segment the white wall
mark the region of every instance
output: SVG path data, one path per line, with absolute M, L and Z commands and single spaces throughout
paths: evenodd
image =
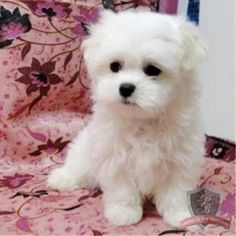
M 205 132 L 208 134 L 230 139 L 232 140 L 236 140 L 235 133 L 235 122 L 236 115 L 235 110 L 235 89 L 236 71 L 235 69 L 236 65 L 235 55 L 236 53 L 235 42 L 236 20 L 235 22 L 236 8 L 236 0 L 200 0 L 200 22 L 199 27 L 209 47 L 208 58 L 201 67 L 200 76 L 203 85 L 202 104 L 202 108 L 205 128 Z M 178 10 L 180 14 L 186 13 L 187 0 L 179 0 L 179 8 Z

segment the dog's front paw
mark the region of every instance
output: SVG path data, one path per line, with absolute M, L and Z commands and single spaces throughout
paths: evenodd
M 142 208 L 139 206 L 134 207 L 126 206 L 119 204 L 115 204 L 117 205 L 107 207 L 105 210 L 105 216 L 109 221 L 111 223 L 115 225 L 131 225 L 136 223 L 140 221 L 142 217 Z
M 163 218 L 165 222 L 174 227 L 178 227 L 179 228 L 181 227 L 180 222 L 185 219 L 191 216 L 190 212 L 187 210 L 179 210 L 174 211 L 170 211 L 164 214 Z
M 49 175 L 48 179 L 47 180 L 47 186 L 52 188 L 64 191 L 68 190 L 72 190 L 79 187 L 78 185 L 78 181 L 74 178 L 66 168 L 62 167 L 52 171 Z

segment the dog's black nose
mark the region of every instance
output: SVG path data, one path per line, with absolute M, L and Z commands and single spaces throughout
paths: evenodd
M 125 98 L 130 97 L 135 90 L 136 87 L 134 87 L 136 86 L 130 83 L 122 83 L 120 86 L 119 91 L 121 96 Z

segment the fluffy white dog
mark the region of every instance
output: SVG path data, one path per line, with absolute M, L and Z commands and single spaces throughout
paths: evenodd
M 93 115 L 88 125 L 78 136 L 69 147 L 68 155 L 65 164 L 60 168 L 53 171 L 49 176 L 48 185 L 59 190 L 69 190 L 99 185 L 103 192 L 104 209 L 106 218 L 112 223 L 118 225 L 129 225 L 139 222 L 142 217 L 142 204 L 146 198 L 151 198 L 165 221 L 173 226 L 179 226 L 181 220 L 190 216 L 187 204 L 186 191 L 194 189 L 201 170 L 204 148 L 204 137 L 201 127 L 199 107 L 199 82 L 195 74 L 196 67 L 206 53 L 206 46 L 199 36 L 196 27 L 179 17 L 147 12 L 126 11 L 119 13 L 107 11 L 102 16 L 98 23 L 90 27 L 90 35 L 83 43 L 84 56 L 89 74 L 92 81 L 92 93 L 94 102 Z

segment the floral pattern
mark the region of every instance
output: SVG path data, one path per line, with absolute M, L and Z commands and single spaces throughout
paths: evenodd
M 66 141 L 62 142 L 63 137 L 59 137 L 59 138 L 54 141 L 54 142 L 50 139 L 47 140 L 46 144 L 42 144 L 37 146 L 37 150 L 33 151 L 30 155 L 35 156 L 42 154 L 42 152 L 46 153 L 50 155 L 55 154 L 61 152 L 70 141 Z
M 1 69 L 0 78 L 1 84 L 0 91 L 0 198 L 1 202 L 0 215 L 0 235 L 7 235 L 131 235 L 150 235 L 167 234 L 171 228 L 164 223 L 152 204 L 145 205 L 143 220 L 135 225 L 124 227 L 116 227 L 109 224 L 104 218 L 101 199 L 101 191 L 97 189 L 85 189 L 68 192 L 60 192 L 47 188 L 45 182 L 49 171 L 63 163 L 68 143 L 81 131 L 88 121 L 91 113 L 90 86 L 80 48 L 81 43 L 86 33 L 86 25 L 96 21 L 99 17 L 99 11 L 105 8 L 117 11 L 134 8 L 171 13 L 176 13 L 177 0 L 107 0 L 75 1 L 39 0 L 41 1 L 22 0 L 16 1 L 8 0 L 0 2 L 0 65 Z M 198 186 L 206 186 L 221 193 L 222 201 L 218 214 L 231 219 L 231 232 L 235 227 L 235 218 L 233 210 L 235 194 L 235 177 L 234 173 L 235 155 L 235 143 L 210 136 L 206 136 L 206 160 Z M 232 234 L 225 229 L 215 226 L 207 226 L 204 231 L 195 233 L 180 231 L 178 235 L 215 235 Z
M 72 17 L 79 23 L 72 29 L 72 32 L 81 36 L 83 36 L 87 34 L 88 33 L 86 28 L 86 24 L 87 25 L 91 23 L 95 23 L 98 19 L 99 17 L 99 13 L 98 9 L 95 8 L 90 10 L 84 7 L 81 7 L 80 10 L 80 14 L 76 16 Z
M 22 75 L 21 77 L 16 80 L 16 81 L 24 84 L 28 86 L 26 90 L 27 95 L 29 95 L 33 92 L 39 90 L 42 95 L 47 95 L 51 85 L 54 85 L 59 83 L 62 81 L 58 75 L 52 73 L 55 69 L 55 62 L 48 62 L 41 65 L 39 61 L 35 58 L 33 58 L 31 65 L 31 67 L 24 67 L 18 68 L 18 70 Z
M 29 19 L 29 15 L 27 14 L 21 15 L 20 11 L 18 7 L 13 10 L 13 12 L 7 9 L 2 6 L 0 6 L 0 49 L 10 45 L 13 43 L 14 39 L 21 35 L 22 34 L 27 32 L 31 30 L 31 23 Z
M 53 73 L 55 69 L 55 62 L 47 62 L 41 65 L 39 61 L 35 58 L 32 59 L 31 67 L 24 67 L 18 68 L 18 71 L 23 75 L 19 78 L 15 80 L 26 85 L 27 85 L 26 92 L 28 96 L 32 93 L 37 91 L 39 92 L 39 96 L 33 100 L 29 107 L 29 111 L 41 100 L 43 96 L 47 96 L 50 89 L 52 85 L 55 85 L 61 82 L 62 82 L 62 80 L 58 75 Z
M 31 179 L 32 179 L 33 175 L 27 174 L 22 175 L 17 173 L 13 176 L 3 176 L 3 179 L 0 179 L 0 188 L 3 187 L 7 187 L 11 189 L 17 188 L 23 185 L 28 181 Z
M 21 2 L 23 2 L 30 7 L 31 10 L 38 16 L 47 17 L 51 18 L 52 17 L 63 18 L 67 18 L 70 14 L 72 10 L 70 7 L 70 4 L 65 2 L 56 2 L 52 0 L 45 0 L 35 1 L 21 0 Z

